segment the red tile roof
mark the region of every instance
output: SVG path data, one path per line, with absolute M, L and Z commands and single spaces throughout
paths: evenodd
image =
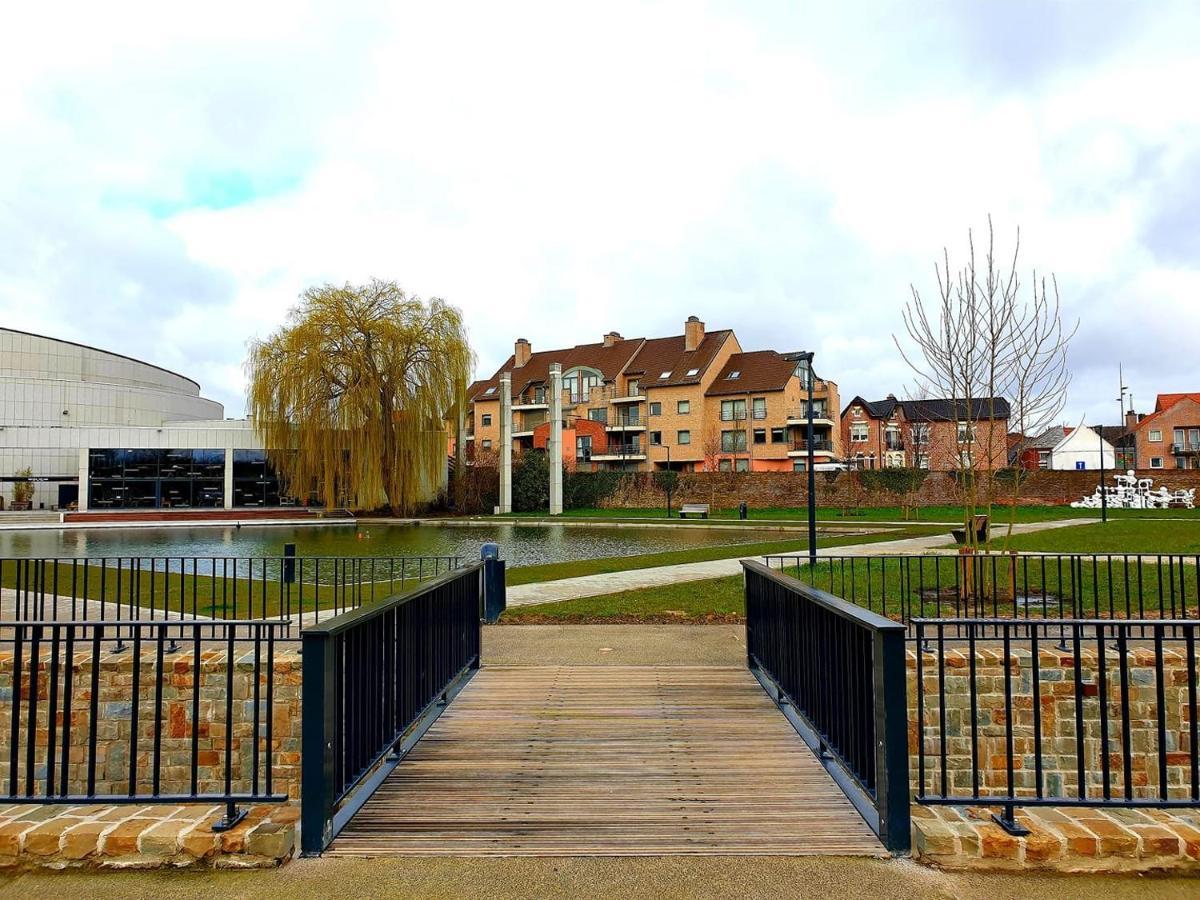
M 606 381 L 611 381 L 627 365 L 644 343 L 644 339 L 620 340 L 607 347 L 602 343 L 579 345 L 571 348 L 534 352 L 523 367 L 514 368 L 515 357 L 510 356 L 491 378 L 474 384 L 469 395 L 470 400 L 482 399 L 485 391 L 490 387 L 498 387 L 500 373 L 507 371 L 512 373 L 512 395 L 517 398 L 529 385 L 544 384 L 548 381 L 550 364 L 560 362 L 564 373 L 573 368 L 581 366 L 596 369 Z
M 706 392 L 708 396 L 782 390 L 795 373 L 796 363 L 787 359 L 772 349 L 740 353 L 732 355 Z M 729 375 L 734 372 L 739 373 L 737 378 L 730 380 Z
M 706 333 L 699 346 L 690 352 L 685 349 L 685 336 L 681 335 L 647 340 L 627 368 L 627 373 L 640 375 L 642 388 L 647 388 L 697 384 L 732 332 L 728 330 L 719 330 Z M 667 378 L 660 377 L 664 373 L 669 373 Z
M 1183 393 L 1158 394 L 1156 400 L 1155 411 L 1141 418 L 1130 430 L 1135 431 L 1140 430 L 1149 423 L 1181 401 L 1188 400 L 1200 404 L 1200 393 L 1191 392 Z

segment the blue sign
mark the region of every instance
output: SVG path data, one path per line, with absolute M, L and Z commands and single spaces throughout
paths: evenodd
M 1082 470 L 1086 469 L 1086 463 L 1082 460 L 1077 460 L 1075 465 L 1076 470 Z

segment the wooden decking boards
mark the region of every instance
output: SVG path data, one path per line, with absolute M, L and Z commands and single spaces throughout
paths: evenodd
M 884 854 L 881 844 L 747 670 L 723 667 L 521 667 L 484 667 L 329 847 L 331 856 L 428 855 L 496 856 L 507 855 L 813 854 Z

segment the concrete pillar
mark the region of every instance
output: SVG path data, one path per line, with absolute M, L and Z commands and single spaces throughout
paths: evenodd
M 79 453 L 79 476 L 77 508 L 82 511 L 89 509 L 89 468 L 90 452 L 89 448 L 80 448 Z
M 223 489 L 224 507 L 227 510 L 232 509 L 234 499 L 233 480 L 234 450 L 227 447 L 224 451 L 225 456 L 224 469 L 224 485 Z
M 562 370 L 560 364 L 552 363 L 549 369 L 549 431 L 548 442 L 549 466 L 549 515 L 560 515 L 563 510 L 563 472 L 562 468 L 563 458 Z
M 463 501 L 463 485 L 465 477 L 466 455 L 466 419 L 467 407 L 465 399 L 459 405 L 456 420 L 455 455 L 455 476 L 453 488 L 454 492 L 453 499 L 457 511 L 461 513 L 460 507 Z M 465 387 L 463 391 L 465 397 Z
M 501 373 L 499 386 L 500 398 L 500 437 L 500 463 L 499 480 L 500 492 L 498 512 L 502 514 L 512 513 L 512 418 L 511 373 Z

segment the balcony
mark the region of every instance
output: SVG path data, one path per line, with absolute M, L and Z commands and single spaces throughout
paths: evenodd
M 901 439 L 885 439 L 884 444 L 884 450 L 890 452 L 902 452 L 905 448 L 905 442 Z
M 518 397 L 512 408 L 515 411 L 526 411 L 543 410 L 548 409 L 548 393 L 544 388 L 528 392 Z
M 627 388 L 621 396 L 614 396 L 609 401 L 614 404 L 634 404 L 642 402 L 645 397 L 645 390 L 639 385 L 635 385 Z
M 606 446 L 592 449 L 590 457 L 591 461 L 641 461 L 646 459 L 646 444 L 640 440 L 630 440 L 626 441 L 610 441 Z
M 1194 442 L 1186 442 L 1184 443 L 1173 443 L 1171 446 L 1171 455 L 1187 455 L 1200 453 L 1200 443 Z
M 606 424 L 606 430 L 610 432 L 643 431 L 646 429 L 646 419 L 636 414 L 626 415 L 618 416 Z
M 814 455 L 832 456 L 834 451 L 832 441 L 828 440 L 815 440 L 812 443 L 812 450 Z M 809 446 L 808 441 L 804 439 L 797 439 L 792 442 L 792 447 L 788 452 L 789 457 L 807 456 Z
M 813 420 L 815 425 L 830 427 L 835 424 L 824 404 L 813 403 Z M 788 411 L 787 416 L 787 422 L 788 426 L 806 425 L 808 421 L 808 404 L 802 404 L 800 408 Z

